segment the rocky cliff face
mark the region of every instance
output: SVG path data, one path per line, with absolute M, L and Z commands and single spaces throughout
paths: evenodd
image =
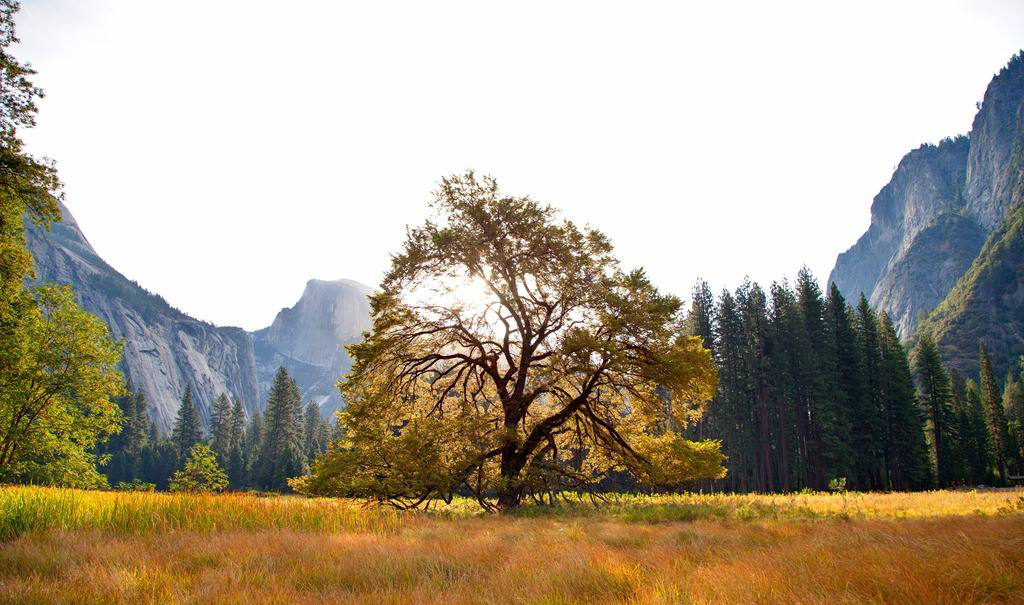
M 955 214 L 941 214 L 926 228 L 916 235 L 905 251 L 894 256 L 879 280 L 869 301 L 875 309 L 884 309 L 893 321 L 899 333 L 905 335 L 911 334 L 921 316 L 937 306 L 970 266 L 985 241 L 985 230 L 974 221 Z
M 334 385 L 349 363 L 341 344 L 354 341 L 369 324 L 369 311 L 366 296 L 370 288 L 347 280 L 336 282 L 311 281 L 299 302 L 293 308 L 283 310 L 271 326 L 254 334 L 235 327 L 219 327 L 190 317 L 120 274 L 98 256 L 67 209 L 61 206 L 63 220 L 48 232 L 29 224 L 27 240 L 36 262 L 37 278 L 42 282 L 72 284 L 85 309 L 105 320 L 114 338 L 124 342 L 122 370 L 134 388 L 146 394 L 153 422 L 163 431 L 169 431 L 186 385 L 191 385 L 203 420 L 208 424 L 213 402 L 221 392 L 240 398 L 249 411 L 262 408 L 275 369 L 282 364 L 295 376 L 306 397 L 320 403 L 325 414 L 343 405 Z
M 875 309 L 889 313 L 903 338 L 910 337 L 921 315 L 935 308 L 948 294 L 978 254 L 987 235 L 1005 219 L 1011 201 L 1011 164 L 1015 140 L 1020 127 L 1016 112 L 1024 101 L 1024 59 L 1018 55 L 990 82 L 969 136 L 943 140 L 938 146 L 926 145 L 905 155 L 889 182 L 872 201 L 870 227 L 854 246 L 839 256 L 830 278 L 849 300 L 856 300 L 862 292 Z
M 1024 131 L 1019 131 L 1004 177 L 999 178 L 1010 191 L 1009 206 L 1005 218 L 992 230 L 976 258 L 944 299 L 924 321 L 921 327 L 933 335 L 946 362 L 969 375 L 976 374 L 978 367 L 978 342 L 986 343 L 996 377 L 1002 377 L 1010 368 L 1017 369 L 1019 359 L 1024 353 Z M 1018 111 L 1020 120 L 1024 120 L 1024 104 Z
M 905 256 L 917 235 L 929 227 L 944 213 L 956 213 L 962 205 L 961 192 L 964 182 L 969 145 L 965 137 L 943 140 L 939 145 L 925 145 L 907 154 L 900 162 L 890 181 L 874 198 L 871 208 L 871 221 L 868 231 L 848 250 L 840 255 L 830 277 L 848 300 L 856 301 L 862 293 L 871 301 L 877 286 L 888 274 L 890 263 Z
M 989 231 L 996 228 L 1006 217 L 1012 198 L 1013 173 L 1011 166 L 1015 141 L 1021 127 L 1018 111 L 1024 101 L 1024 59 L 1018 56 L 996 75 L 986 90 L 981 107 L 974 120 L 970 135 L 971 147 L 968 159 L 965 191 L 966 207 L 965 211 Z

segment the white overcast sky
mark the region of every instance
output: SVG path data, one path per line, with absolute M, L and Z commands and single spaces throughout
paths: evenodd
M 644 266 L 662 288 L 686 296 L 698 274 L 718 288 L 736 286 L 745 274 L 766 285 L 806 264 L 824 281 L 835 259 L 868 227 L 870 202 L 904 153 L 922 144 L 967 131 L 989 80 L 1024 43 L 1024 1 L 832 2 L 337 2 L 25 0 L 18 21 L 21 59 L 31 61 L 46 92 L 36 129 L 25 136 L 34 152 L 57 159 L 69 206 L 96 250 L 117 269 L 196 318 L 253 329 L 268 325 L 280 308 L 294 304 L 308 279 L 352 278 L 374 286 L 403 240 L 405 225 L 420 222 L 439 177 L 468 168 L 494 175 L 506 191 L 551 202 L 571 218 L 609 233 L 625 266 Z

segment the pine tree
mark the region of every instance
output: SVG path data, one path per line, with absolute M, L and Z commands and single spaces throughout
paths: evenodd
M 954 483 L 967 485 L 971 482 L 971 472 L 969 464 L 971 445 L 971 437 L 970 414 L 967 401 L 966 384 L 964 380 L 955 368 L 948 368 L 948 374 L 950 379 L 952 410 L 952 420 L 955 426 L 953 433 L 955 440 L 950 447 L 954 472 Z
M 717 331 L 719 374 L 718 394 L 715 400 L 718 430 L 716 437 L 722 439 L 722 451 L 727 457 L 729 472 L 724 481 L 725 488 L 730 491 L 749 491 L 749 424 L 745 417 L 748 412 L 748 379 L 744 357 L 745 339 L 741 320 L 734 297 L 726 290 L 720 295 L 717 313 Z
M 859 489 L 889 489 L 887 471 L 892 456 L 890 435 L 891 427 L 891 411 L 885 404 L 882 385 L 883 375 L 882 352 L 879 335 L 878 317 L 870 307 L 865 297 L 862 293 L 858 303 L 856 319 L 856 343 L 862 367 L 862 387 L 861 396 L 853 402 L 851 413 L 852 441 L 857 470 L 855 486 Z
M 143 451 L 147 445 L 150 424 L 146 411 L 146 401 L 142 392 L 131 392 L 127 395 L 114 400 L 122 410 L 123 419 L 121 432 L 112 436 L 105 444 L 101 444 L 97 449 L 100 454 L 109 455 L 109 460 L 103 470 L 111 487 L 121 483 L 141 479 Z
M 693 297 L 690 310 L 687 317 L 687 328 L 690 335 L 700 337 L 704 346 L 711 351 L 714 357 L 716 348 L 715 329 L 715 303 L 714 296 L 707 282 L 699 279 L 693 290 Z M 715 405 L 713 402 L 706 413 L 692 426 L 687 428 L 686 437 L 692 440 L 704 440 L 706 435 L 717 434 L 713 422 Z
M 211 417 L 211 450 L 216 454 L 219 464 L 226 465 L 230 456 L 231 444 L 232 416 L 232 405 L 227 395 L 222 393 L 215 400 Z
M 954 428 L 949 377 L 943 368 L 938 350 L 930 334 L 926 333 L 920 337 L 914 352 L 914 373 L 917 380 L 919 399 L 927 419 L 926 425 L 929 437 L 933 468 L 938 485 L 942 487 L 949 486 L 954 477 L 954 468 L 951 447 L 953 441 L 952 432 Z
M 230 427 L 230 442 L 233 447 L 241 447 L 244 436 L 245 426 L 245 411 L 241 400 L 236 397 L 233 402 Z
M 154 484 L 158 490 L 167 490 L 170 476 L 177 470 L 179 459 L 177 448 L 172 440 L 160 437 L 154 425 L 149 435 L 147 446 L 142 452 L 141 477 L 142 481 Z
M 259 471 L 257 465 L 260 447 L 263 441 L 264 429 L 262 413 L 257 409 L 252 414 L 246 429 L 242 451 L 243 466 L 244 470 L 242 484 L 248 487 L 257 487 Z
M 969 417 L 969 438 L 965 440 L 968 453 L 968 465 L 970 472 L 972 485 L 980 485 L 992 482 L 991 468 L 993 464 L 993 457 L 984 407 L 982 403 L 980 387 L 973 380 L 968 379 L 966 383 L 966 398 Z
M 714 353 L 715 345 L 714 327 L 715 323 L 715 306 L 714 297 L 707 282 L 699 279 L 692 292 L 693 298 L 687 320 L 689 334 L 700 337 L 705 347 Z
M 994 378 L 989 357 L 983 342 L 979 342 L 980 378 L 980 394 L 988 428 L 990 441 L 990 447 L 1001 483 L 1006 482 L 1008 464 L 1012 459 L 1007 421 L 1002 405 L 1000 392 Z
M 245 480 L 245 465 L 244 448 L 245 426 L 245 412 L 241 401 L 235 397 L 231 414 L 230 433 L 231 446 L 227 463 L 227 469 L 230 487 L 237 490 L 243 487 Z
M 850 455 L 845 440 L 848 430 L 843 411 L 838 408 L 831 378 L 836 374 L 835 346 L 829 337 L 825 317 L 825 305 L 820 288 L 809 269 L 804 266 L 798 274 L 796 291 L 801 324 L 799 345 L 800 375 L 798 390 L 798 403 L 802 406 L 801 415 L 806 415 L 804 434 L 806 457 L 806 485 L 817 490 L 826 490 L 829 479 L 840 475 L 845 476 L 846 463 Z
M 881 388 L 887 420 L 887 443 L 885 447 L 890 454 L 887 471 L 890 489 L 901 491 L 923 489 L 931 485 L 933 481 L 924 430 L 924 421 L 917 402 L 909 360 L 896 332 L 895 328 L 887 314 L 882 313 L 879 319 L 878 329 L 881 354 Z
M 287 489 L 287 479 L 304 474 L 306 468 L 303 441 L 301 406 L 301 394 L 296 384 L 283 367 L 278 370 L 268 396 L 265 425 L 262 440 L 257 458 L 257 485 L 262 488 L 283 491 Z
M 802 459 L 797 446 L 801 442 L 797 430 L 800 423 L 796 420 L 799 414 L 796 408 L 797 394 L 796 388 L 799 362 L 797 354 L 797 337 L 799 321 L 795 295 L 787 283 L 774 283 L 771 290 L 770 332 L 772 353 L 769 357 L 769 378 L 775 427 L 775 442 L 773 446 L 778 457 L 779 481 L 776 487 L 779 491 L 788 492 L 800 483 L 799 477 L 804 476 L 799 467 Z
M 308 462 L 312 462 L 316 456 L 322 453 L 326 450 L 328 429 L 326 422 L 320 414 L 320 408 L 314 401 L 310 400 L 307 404 L 304 417 L 304 431 L 305 451 Z
M 861 460 L 869 457 L 876 460 L 881 456 L 874 442 L 870 440 L 871 434 L 860 436 L 853 428 L 854 419 L 858 417 L 859 407 L 865 396 L 864 378 L 852 311 L 833 282 L 826 303 L 826 332 L 834 358 L 831 368 L 833 373 L 828 379 L 832 387 L 832 400 L 834 408 L 835 421 L 830 438 L 840 457 L 833 465 L 829 474 L 833 477 L 850 477 L 855 479 L 849 483 L 851 487 L 857 486 L 857 476 L 862 466 L 870 468 L 870 461 Z
M 188 385 L 178 410 L 172 433 L 172 439 L 180 460 L 184 461 L 192 447 L 202 441 L 203 436 L 198 411 L 193 400 L 191 386 Z
M 1012 372 L 1008 374 L 1004 391 L 1003 406 L 1006 414 L 1010 438 L 1016 466 L 1017 474 L 1024 474 L 1024 373 L 1015 381 L 1012 377 Z
M 745 340 L 743 350 L 746 374 L 749 378 L 745 417 L 749 424 L 748 435 L 749 443 L 745 458 L 749 460 L 752 488 L 760 493 L 770 491 L 777 480 L 777 471 L 772 449 L 773 437 L 772 408 L 770 395 L 768 347 L 769 331 L 767 300 L 763 291 L 757 284 L 747 281 L 736 293 Z

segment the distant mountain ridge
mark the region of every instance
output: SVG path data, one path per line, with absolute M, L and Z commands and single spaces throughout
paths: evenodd
M 962 309 L 964 300 L 978 300 L 971 293 L 986 281 L 977 277 L 988 274 L 975 268 L 986 258 L 995 263 L 993 253 L 1016 249 L 1006 239 L 1016 237 L 1020 230 L 1011 227 L 1020 196 L 1014 191 L 1018 183 L 1024 101 L 1024 52 L 1013 57 L 988 85 L 969 135 L 946 139 L 936 145 L 924 145 L 904 156 L 889 182 L 872 201 L 870 228 L 850 249 L 840 254 L 830 277 L 847 299 L 854 301 L 863 293 L 875 309 L 889 313 L 903 339 L 910 338 L 927 314 L 942 309 L 944 320 L 926 322 L 951 364 L 967 372 L 977 371 L 977 338 L 1001 342 L 998 351 L 1012 356 L 1014 350 L 1024 351 L 1024 335 L 1000 331 L 999 326 L 1015 325 L 1024 315 L 1024 301 L 1011 292 L 1000 304 L 989 305 L 990 314 L 984 318 L 969 312 L 972 328 L 951 319 L 950 308 Z M 1000 271 L 1024 273 L 1024 262 L 1010 254 L 999 256 Z M 944 303 L 955 290 L 959 304 Z M 998 359 L 992 352 L 997 369 L 1010 361 Z
M 36 261 L 37 281 L 72 285 L 86 310 L 99 316 L 109 327 L 114 338 L 124 342 L 122 369 L 134 388 L 145 394 L 153 421 L 162 431 L 170 430 L 186 385 L 191 385 L 201 414 L 207 427 L 214 400 L 221 392 L 240 398 L 249 413 L 262 407 L 275 370 L 283 365 L 297 380 L 305 398 L 316 401 L 325 415 L 344 406 L 335 384 L 350 365 L 343 344 L 357 341 L 369 325 L 369 287 L 351 280 L 325 281 L 311 279 L 296 306 L 280 311 L 271 326 L 251 333 L 237 327 L 220 327 L 188 316 L 116 271 L 95 252 L 69 210 L 61 204 L 62 222 L 53 225 L 49 233 L 29 223 L 26 239 Z

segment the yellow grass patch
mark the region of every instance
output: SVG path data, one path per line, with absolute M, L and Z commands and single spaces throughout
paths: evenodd
M 276 603 L 512 604 L 825 603 L 1024 603 L 1024 514 L 1012 505 L 1022 492 L 946 492 L 834 496 L 706 496 L 622 499 L 605 510 L 570 508 L 560 511 L 528 511 L 535 516 L 506 517 L 473 515 L 469 507 L 428 515 L 365 511 L 345 501 L 227 495 L 191 497 L 187 514 L 171 513 L 186 505 L 179 495 L 123 494 L 6 488 L 0 491 L 0 519 L 33 509 L 11 495 L 20 490 L 64 503 L 50 518 L 40 513 L 37 524 L 0 545 L 0 603 L 197 603 L 258 605 Z M 708 514 L 693 521 L 651 521 L 655 512 L 689 506 Z M 231 521 L 229 513 L 256 517 Z M 67 504 L 73 499 L 88 500 L 89 505 Z

